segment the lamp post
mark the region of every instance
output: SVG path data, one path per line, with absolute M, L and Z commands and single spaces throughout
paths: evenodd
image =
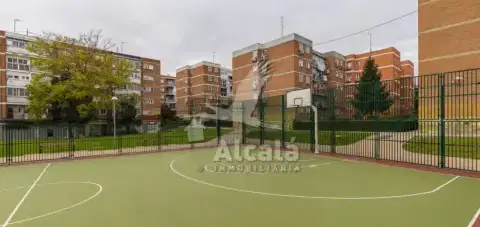
M 18 22 L 22 21 L 19 19 L 14 19 L 14 32 L 16 32 L 16 26 L 17 22 Z
M 116 101 L 119 99 L 115 96 L 112 97 L 113 109 L 113 113 L 112 111 L 113 119 L 113 123 L 114 129 L 113 128 L 114 133 L 113 131 L 114 137 L 114 150 L 116 147 L 116 105 L 115 107 Z

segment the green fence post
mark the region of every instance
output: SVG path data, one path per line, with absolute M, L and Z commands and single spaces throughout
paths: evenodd
M 245 110 L 243 100 L 241 103 L 241 115 L 242 113 L 241 120 L 241 126 L 242 138 L 241 136 L 242 140 L 242 144 L 246 144 L 246 132 L 245 115 Z
M 329 106 L 330 111 L 329 111 L 331 127 L 330 134 L 330 152 L 332 153 L 336 153 L 336 130 L 335 123 L 336 119 L 335 112 L 335 88 L 330 88 L 329 90 L 328 88 L 329 98 Z
M 263 145 L 264 143 L 264 103 L 263 99 L 264 98 L 260 99 L 260 130 L 260 145 Z
M 310 125 L 310 150 L 312 153 L 315 152 L 315 118 L 314 112 L 312 108 L 310 107 L 309 106 L 310 120 L 311 124 Z M 304 107 L 299 107 L 302 108 L 306 108 Z
M 286 148 L 285 143 L 286 138 L 285 131 L 285 95 L 282 95 L 281 100 L 281 129 L 282 127 L 281 136 L 281 146 L 282 148 Z
M 68 122 L 67 133 L 68 133 L 69 145 L 70 150 L 69 153 L 69 158 L 74 158 L 75 144 L 73 132 L 72 122 Z
M 440 155 L 439 160 L 439 167 L 441 168 L 445 168 L 446 151 L 445 130 L 445 80 L 444 75 L 442 72 L 439 76 L 440 100 L 439 106 L 440 110 L 440 117 L 439 128 L 440 126 L 439 135 L 439 149 L 440 153 L 438 154 Z
M 219 105 L 217 102 L 216 111 L 216 126 L 217 138 L 217 142 L 218 146 L 220 143 L 221 137 L 220 122 Z
M 159 152 L 161 150 L 160 135 L 161 129 L 161 125 L 163 121 L 159 119 L 159 121 L 157 123 L 157 148 Z
M 375 81 L 374 90 L 374 116 L 375 124 L 378 124 L 379 118 L 379 109 L 381 108 L 380 103 L 381 101 L 380 94 L 376 94 L 377 88 L 380 88 L 380 81 Z M 374 133 L 375 137 L 374 150 L 374 155 L 375 159 L 380 159 L 380 133 L 381 132 L 377 131 Z

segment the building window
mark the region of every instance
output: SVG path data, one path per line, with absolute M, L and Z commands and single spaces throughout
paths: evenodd
M 300 51 L 304 50 L 304 45 L 301 43 L 299 43 L 299 47 Z
M 153 81 L 155 79 L 153 77 L 149 76 L 143 76 L 143 80 L 149 81 Z
M 357 73 L 356 76 L 356 80 L 358 81 L 360 77 L 360 74 Z
M 161 81 L 162 85 L 164 82 L 164 80 L 162 78 Z
M 343 78 L 343 72 L 339 71 L 339 76 L 342 80 Z
M 140 73 L 132 73 L 130 77 L 132 79 L 140 79 L 141 77 Z
M 150 64 L 144 64 L 144 67 L 142 68 L 152 70 L 154 69 L 154 66 Z
M 153 104 L 153 99 L 149 98 L 147 99 L 145 99 L 144 102 L 146 104 Z
M 208 81 L 213 81 L 213 78 L 210 74 L 208 77 Z
M 309 69 L 310 69 L 310 62 L 306 61 L 306 68 Z
M 300 83 L 303 83 L 303 75 L 300 75 L 299 73 L 298 79 Z
M 7 45 L 11 47 L 13 47 L 25 49 L 26 45 L 26 42 L 25 41 L 15 40 L 10 39 L 8 40 L 7 41 Z
M 208 72 L 211 72 L 212 71 L 212 67 L 210 66 L 208 66 Z
M 28 97 L 29 95 L 28 91 L 25 90 L 27 89 L 21 88 L 12 88 L 8 87 L 7 90 L 7 96 L 24 97 Z
M 310 48 L 311 47 L 307 46 L 305 47 L 305 51 L 307 54 L 310 53 Z
M 151 87 L 145 87 L 145 92 L 152 92 L 153 90 L 153 88 Z
M 211 91 L 212 91 L 212 87 L 210 86 L 208 86 L 208 90 Z
M 303 67 L 303 60 L 299 59 L 299 66 L 302 67 Z
M 27 59 L 22 59 L 18 58 L 8 57 L 7 60 L 7 69 L 19 70 L 28 71 L 29 71 L 30 68 L 28 63 L 29 63 Z
M 107 110 L 103 109 L 102 108 L 99 112 L 100 115 L 107 115 Z
M 306 76 L 306 83 L 309 84 L 310 84 L 310 77 L 308 76 Z
M 184 80 L 184 84 L 187 84 L 188 82 L 188 80 Z
M 214 70 L 214 72 L 218 72 L 218 68 L 215 67 Z

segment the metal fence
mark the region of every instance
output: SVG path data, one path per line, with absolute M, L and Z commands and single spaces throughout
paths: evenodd
M 318 110 L 318 138 L 320 152 L 346 155 L 456 169 L 475 171 L 480 171 L 480 92 L 480 70 L 474 69 L 461 71 L 382 81 L 377 84 L 354 84 L 316 90 L 311 99 Z M 113 136 L 112 125 L 94 126 L 86 125 L 58 124 L 45 126 L 31 125 L 25 128 L 1 126 L 0 131 L 0 165 L 5 164 L 57 159 L 68 159 L 86 157 L 214 147 L 221 141 L 226 141 L 229 146 L 236 143 L 274 146 L 278 144 L 284 147 L 289 144 L 295 144 L 299 149 L 313 151 L 315 138 L 313 112 L 309 107 L 287 108 L 285 96 L 278 96 L 261 99 L 241 101 L 220 100 L 188 100 L 183 116 L 161 122 L 154 122 L 148 130 L 140 130 L 135 126 L 117 126 L 117 135 Z M 195 139 L 191 130 L 201 130 L 201 136 Z M 194 127 L 197 120 L 202 122 L 200 129 Z M 388 96 L 382 96 L 382 89 Z M 369 98 L 359 98 L 363 94 Z

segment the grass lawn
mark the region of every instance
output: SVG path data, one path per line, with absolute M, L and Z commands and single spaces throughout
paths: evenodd
M 337 131 L 336 134 L 336 145 L 348 145 L 364 139 L 371 135 L 371 132 L 355 132 Z M 286 141 L 291 141 L 291 138 L 295 137 L 295 143 L 310 143 L 310 131 L 306 130 L 292 130 L 290 131 L 286 131 L 286 136 L 285 134 Z M 331 145 L 331 131 L 318 131 L 319 143 L 321 145 Z M 281 131 L 277 130 L 267 130 L 266 128 L 264 135 L 264 140 L 277 140 L 281 139 Z M 247 134 L 247 138 L 260 138 L 260 131 L 256 130 L 251 132 Z
M 158 133 L 119 135 L 117 137 L 117 148 L 128 148 L 142 146 L 152 146 L 172 144 L 188 144 L 189 142 L 187 133 L 182 127 Z M 41 153 L 46 153 L 65 152 L 71 150 L 71 144 L 67 138 L 58 138 L 53 139 L 31 140 L 15 140 L 10 143 L 5 143 L 5 141 L 0 141 L 0 157 L 6 156 L 8 148 L 10 145 L 13 156 L 18 156 L 26 154 Z M 114 136 L 103 136 L 101 137 L 88 137 L 74 138 L 73 143 L 74 149 L 75 151 L 86 150 L 107 150 L 114 149 Z M 208 141 L 216 138 L 217 136 L 216 128 L 207 128 L 204 133 L 204 141 L 200 142 Z M 223 128 L 221 130 L 221 134 L 227 133 L 232 130 Z
M 446 156 L 453 157 L 471 158 L 476 159 L 480 159 L 480 137 L 447 137 L 445 142 L 446 146 Z M 416 153 L 437 154 L 439 153 L 439 138 L 435 136 L 416 136 L 409 140 L 403 147 L 408 151 Z

